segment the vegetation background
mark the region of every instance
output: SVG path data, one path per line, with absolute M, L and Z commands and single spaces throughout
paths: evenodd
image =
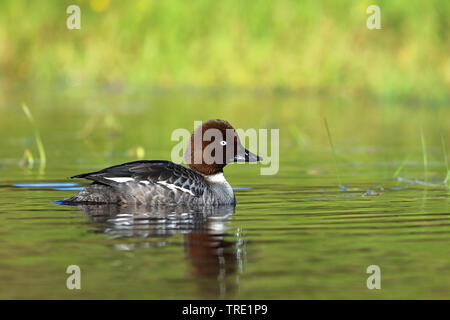
M 193 120 L 223 118 L 242 128 L 280 128 L 280 151 L 284 160 L 291 156 L 295 159 L 316 147 L 330 151 L 330 140 L 323 122 L 326 117 L 337 155 L 349 159 L 357 146 L 359 154 L 371 158 L 370 150 L 392 148 L 398 160 L 423 161 L 423 150 L 435 151 L 426 158 L 442 163 L 450 133 L 449 119 L 450 53 L 449 28 L 450 2 L 437 0 L 353 1 L 226 0 L 164 1 L 140 0 L 133 1 L 101 0 L 26 1 L 0 1 L 0 107 L 4 116 L 0 123 L 5 136 L 22 138 L 4 140 L 3 155 L 16 163 L 25 150 L 37 155 L 33 133 L 21 107 L 25 103 L 34 117 L 49 159 L 59 159 L 61 151 L 71 159 L 79 159 L 81 154 L 87 155 L 100 166 L 105 166 L 105 156 L 111 162 L 146 157 L 167 158 L 172 143 L 169 139 L 172 129 L 181 127 L 192 129 Z M 68 30 L 66 7 L 75 3 L 81 8 L 81 30 Z M 368 5 L 377 4 L 381 10 L 381 30 L 369 30 L 366 25 Z
M 341 94 L 355 93 L 387 98 L 407 97 L 436 100 L 448 99 L 450 81 L 449 2 L 438 0 L 427 1 L 415 0 L 312 1 L 268 0 L 245 1 L 239 0 L 214 1 L 206 0 L 185 1 L 167 0 L 162 1 L 144 0 L 130 1 L 104 0 L 24 1 L 20 0 L 0 2 L 0 65 L 2 86 L 21 85 L 39 85 L 56 82 L 68 86 L 83 84 L 141 85 L 174 88 L 179 87 L 253 89 L 275 92 L 286 90 Z M 82 20 L 80 30 L 68 30 L 66 26 L 66 8 L 71 4 L 80 5 Z M 368 30 L 366 8 L 373 4 L 380 6 L 382 30 Z

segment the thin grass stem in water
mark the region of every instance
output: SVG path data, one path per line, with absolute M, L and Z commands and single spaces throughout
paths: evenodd
M 33 128 L 34 133 L 34 137 L 36 142 L 39 154 L 39 165 L 41 175 L 45 170 L 46 164 L 46 155 L 43 143 L 41 138 L 40 133 L 36 125 L 33 117 L 31 112 L 28 107 L 25 103 L 22 103 L 22 108 L 26 116 L 30 122 Z
M 339 186 L 341 189 L 345 190 L 345 188 L 342 184 L 342 182 L 339 169 L 338 168 L 337 158 L 333 142 L 332 141 L 331 135 L 327 121 L 327 120 L 324 116 L 324 122 L 327 132 L 329 142 L 332 150 L 335 168 L 337 180 L 338 180 Z
M 424 138 L 423 128 L 421 128 L 421 140 L 423 156 L 424 170 L 424 181 L 427 182 L 428 168 L 428 159 L 426 147 L 425 136 Z

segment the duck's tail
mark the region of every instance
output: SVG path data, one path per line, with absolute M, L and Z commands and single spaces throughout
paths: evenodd
M 64 199 L 63 201 L 69 203 L 115 203 L 120 202 L 116 192 L 114 192 L 113 188 L 109 186 L 101 184 L 93 183 L 77 194 L 69 198 Z

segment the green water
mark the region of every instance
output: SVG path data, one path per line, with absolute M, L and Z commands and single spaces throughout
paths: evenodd
M 259 96 L 255 93 L 180 92 L 173 94 L 158 90 L 126 92 L 107 87 L 101 92 L 68 93 L 36 92 L 14 93 L 1 100 L 0 139 L 0 298 L 74 299 L 83 298 L 159 299 L 184 298 L 280 299 L 367 298 L 450 298 L 450 226 L 449 189 L 442 183 L 446 177 L 445 148 L 450 151 L 449 106 L 403 102 L 394 103 L 358 98 L 321 99 L 317 97 L 281 96 Z M 180 128 L 192 129 L 193 121 L 223 117 L 239 128 L 280 128 L 280 154 L 279 173 L 271 176 L 260 175 L 261 165 L 231 165 L 224 171 L 235 192 L 238 203 L 235 210 L 210 215 L 192 212 L 136 214 L 98 208 L 89 210 L 53 203 L 77 192 L 59 187 L 15 186 L 19 184 L 76 182 L 83 186 L 87 182 L 68 180 L 69 176 L 136 159 L 139 147 L 145 150 L 145 159 L 169 159 L 174 142 L 169 139 L 173 129 Z M 32 112 L 46 151 L 47 164 L 41 168 L 32 126 L 20 107 L 22 101 L 26 102 Z M 66 267 L 77 264 L 81 270 L 81 290 L 67 290 Z M 381 290 L 368 290 L 366 268 L 377 264 L 381 269 Z M 34 166 L 19 164 L 26 149 L 31 152 L 36 162 Z M 335 150 L 335 159 L 329 143 L 324 118 L 328 123 Z M 421 132 L 426 143 L 422 149 Z M 424 149 L 427 161 L 424 167 Z

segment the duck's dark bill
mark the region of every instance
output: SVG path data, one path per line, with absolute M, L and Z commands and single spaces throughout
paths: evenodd
M 263 158 L 253 153 L 246 149 L 245 149 L 242 145 L 238 147 L 237 153 L 234 157 L 234 162 L 252 162 L 261 161 L 262 159 Z

